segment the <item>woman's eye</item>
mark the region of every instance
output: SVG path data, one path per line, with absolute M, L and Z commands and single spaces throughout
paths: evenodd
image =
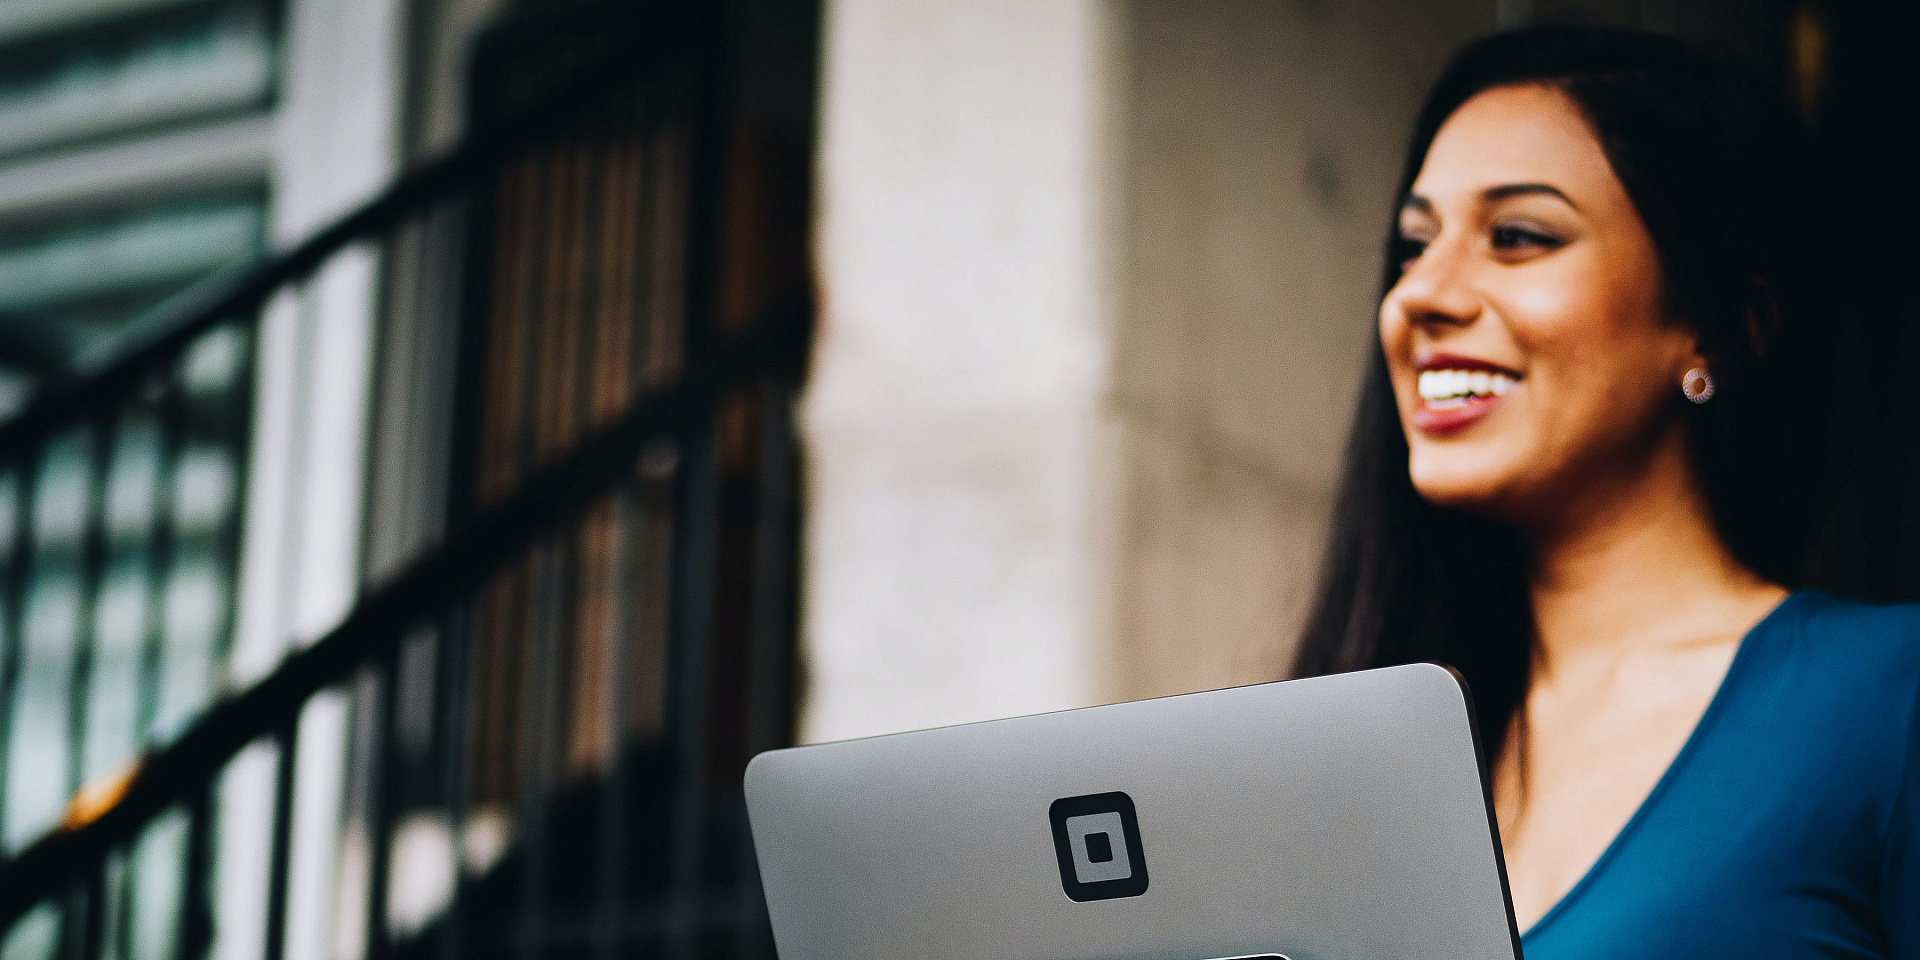
M 1410 267 L 1414 261 L 1418 259 L 1428 246 L 1428 241 L 1422 239 L 1407 237 L 1401 237 L 1397 243 L 1397 260 L 1403 272 Z
M 1553 249 L 1562 243 L 1558 238 L 1537 230 L 1522 226 L 1512 225 L 1502 225 L 1494 228 L 1492 232 L 1492 242 L 1495 249 L 1502 250 Z

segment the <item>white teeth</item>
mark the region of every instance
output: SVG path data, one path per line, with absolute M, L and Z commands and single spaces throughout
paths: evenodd
M 1417 378 L 1417 390 L 1422 399 L 1430 402 L 1441 401 L 1464 401 L 1469 398 L 1502 397 L 1515 385 L 1517 379 L 1505 373 L 1476 370 L 1472 371 L 1449 369 L 1422 371 Z

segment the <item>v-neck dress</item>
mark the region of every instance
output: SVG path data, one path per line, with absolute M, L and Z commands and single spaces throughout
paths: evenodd
M 1581 880 L 1521 938 L 1525 960 L 1799 960 L 1803 958 L 1920 958 L 1920 741 L 1914 736 L 1920 697 L 1920 606 L 1867 606 L 1809 591 L 1792 594 L 1745 636 L 1720 687 L 1683 749 L 1627 824 Z

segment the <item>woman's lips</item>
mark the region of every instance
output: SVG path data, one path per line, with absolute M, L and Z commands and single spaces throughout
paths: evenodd
M 1471 398 L 1457 405 L 1438 407 L 1431 406 L 1425 399 L 1420 399 L 1412 416 L 1413 424 L 1424 433 L 1435 435 L 1444 435 L 1458 432 L 1490 414 L 1506 398 L 1502 397 Z
M 1489 415 L 1522 380 L 1518 374 L 1492 363 L 1472 358 L 1438 354 L 1418 356 L 1415 363 L 1417 404 L 1412 419 L 1415 427 L 1428 434 L 1443 435 L 1460 431 Z

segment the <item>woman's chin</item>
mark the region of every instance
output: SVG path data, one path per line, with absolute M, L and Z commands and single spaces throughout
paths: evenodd
M 1432 465 L 1422 468 L 1417 459 L 1409 470 L 1415 491 L 1427 502 L 1443 508 L 1481 515 L 1496 515 L 1500 513 L 1499 504 L 1510 498 L 1505 495 L 1512 486 L 1506 474 L 1487 471 L 1484 461 L 1470 465 Z

